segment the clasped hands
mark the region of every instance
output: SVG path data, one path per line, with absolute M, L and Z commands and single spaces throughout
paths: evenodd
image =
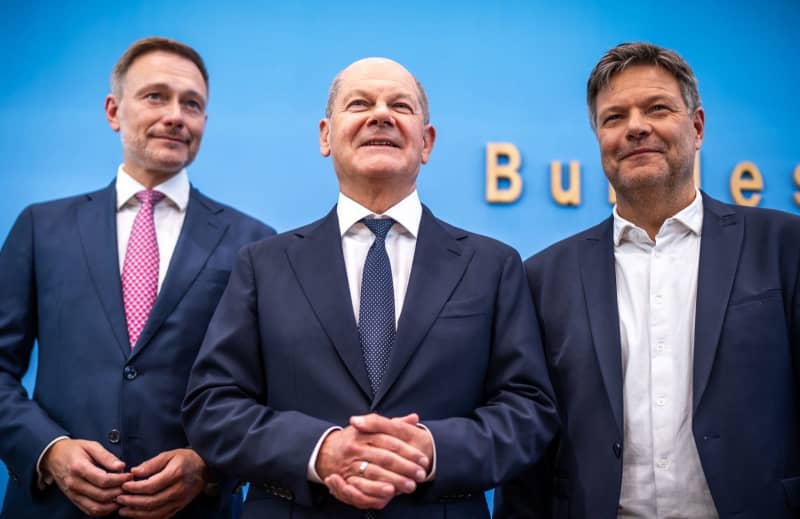
M 46 453 L 41 464 L 43 475 L 53 480 L 61 490 L 81 511 L 90 516 L 101 516 L 117 512 L 122 517 L 153 519 L 170 517 L 182 509 L 203 490 L 208 477 L 207 466 L 197 453 L 190 449 L 177 449 L 163 452 L 126 472 L 124 463 L 95 441 L 64 439 L 54 443 Z
M 418 426 L 419 418 L 416 414 L 391 419 L 375 414 L 352 417 L 347 427 L 330 433 L 323 442 L 318 453 L 315 469 L 329 490 L 338 500 L 361 509 L 382 509 L 398 494 L 409 494 L 415 491 L 418 484 L 424 481 L 431 469 L 433 458 L 433 438 L 428 430 Z

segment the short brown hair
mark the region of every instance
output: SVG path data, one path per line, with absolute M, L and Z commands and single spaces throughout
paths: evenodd
M 598 93 L 609 84 L 612 78 L 630 66 L 639 65 L 654 65 L 662 68 L 671 74 L 678 81 L 683 99 L 690 113 L 694 112 L 701 104 L 697 86 L 697 80 L 691 68 L 685 60 L 674 51 L 644 42 L 630 42 L 620 44 L 606 52 L 594 68 L 591 73 L 587 83 L 587 101 L 591 126 L 596 130 L 596 101 Z
M 187 59 L 196 65 L 204 80 L 207 91 L 209 87 L 209 80 L 208 73 L 203 60 L 199 53 L 191 47 L 175 40 L 163 37 L 148 37 L 134 42 L 119 59 L 112 71 L 110 85 L 112 94 L 119 97 L 122 93 L 122 83 L 127 72 L 136 59 L 152 52 L 160 51 L 175 54 Z

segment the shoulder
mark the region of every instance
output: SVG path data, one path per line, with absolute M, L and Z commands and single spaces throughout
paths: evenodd
M 330 213 L 329 215 L 306 225 L 276 234 L 265 239 L 251 244 L 246 247 L 246 253 L 255 255 L 272 254 L 278 251 L 283 251 L 295 244 L 314 237 L 316 232 L 320 230 L 320 227 L 331 217 Z
M 216 200 L 202 193 L 197 188 L 192 187 L 190 198 L 190 203 L 197 203 L 201 204 L 209 211 L 239 232 L 243 232 L 256 239 L 269 237 L 275 234 L 275 230 L 270 226 L 255 218 L 231 206 Z
M 800 216 L 783 211 L 765 208 L 740 206 L 722 202 L 703 193 L 703 198 L 705 217 L 717 217 L 723 224 L 735 222 L 741 222 L 744 226 L 746 238 L 752 235 L 783 240 L 792 238 L 800 240 Z
M 98 202 L 101 204 L 106 201 L 110 202 L 109 197 L 113 195 L 113 187 L 108 187 L 98 190 L 56 199 L 33 203 L 24 208 L 18 216 L 15 225 L 27 224 L 33 226 L 45 225 L 47 227 L 61 228 L 73 225 L 79 208 L 83 206 Z
M 506 261 L 510 258 L 514 258 L 521 262 L 519 254 L 513 247 L 494 238 L 457 227 L 435 217 L 426 209 L 427 215 L 422 218 L 429 217 L 434 225 L 436 225 L 443 231 L 445 235 L 453 239 L 458 245 L 472 249 L 479 256 L 489 259 L 495 259 L 499 261 Z M 422 225 L 420 233 L 424 231 Z
M 113 195 L 113 185 L 104 188 L 88 192 L 56 199 L 33 203 L 26 207 L 23 212 L 28 212 L 39 215 L 39 214 L 58 213 L 63 212 L 92 201 L 102 199 L 107 197 Z
M 563 266 L 570 260 L 577 257 L 582 243 L 590 243 L 596 245 L 601 245 L 605 243 L 610 246 L 612 242 L 613 224 L 613 218 L 609 217 L 598 224 L 594 226 L 579 232 L 548 246 L 525 260 L 525 265 L 526 269 L 531 269 L 555 263 Z

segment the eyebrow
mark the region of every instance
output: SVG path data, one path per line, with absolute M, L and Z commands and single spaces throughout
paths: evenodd
M 355 89 L 345 94 L 347 95 L 342 96 L 342 100 L 345 101 L 352 99 L 354 97 L 362 97 L 371 98 L 375 96 L 367 91 L 359 89 Z M 402 99 L 411 100 L 416 100 L 417 104 L 421 104 L 416 96 L 403 92 L 393 93 L 388 96 L 394 100 Z
M 675 100 L 674 96 L 667 94 L 656 94 L 644 98 L 640 104 L 648 105 L 658 101 L 673 101 Z M 627 109 L 627 105 L 619 104 L 615 104 L 608 107 L 606 107 L 602 110 L 598 111 L 598 115 L 603 114 L 608 112 L 612 112 L 619 111 Z M 682 99 L 679 95 L 677 99 L 682 100 Z
M 172 86 L 166 83 L 160 82 L 155 83 L 150 83 L 142 86 L 136 91 L 136 95 L 139 95 L 149 90 L 175 90 Z M 186 96 L 197 97 L 205 100 L 206 98 L 203 94 L 193 89 L 178 92 L 179 96 Z

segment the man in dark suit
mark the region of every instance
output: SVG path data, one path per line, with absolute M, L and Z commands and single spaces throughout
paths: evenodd
M 704 118 L 694 75 L 686 62 L 673 51 L 642 43 L 628 43 L 610 50 L 595 67 L 588 82 L 588 102 L 605 172 L 617 194 L 613 215 L 601 224 L 554 245 L 529 259 L 525 264 L 563 425 L 548 460 L 497 494 L 497 517 L 788 518 L 800 515 L 800 219 L 787 213 L 726 205 L 695 189 L 693 178 L 694 157 L 703 140 Z
M 554 404 L 518 253 L 503 244 L 450 226 L 434 217 L 419 201 L 415 178 L 432 151 L 436 131 L 429 123 L 427 99 L 420 85 L 406 69 L 389 59 L 369 58 L 350 65 L 337 76 L 331 87 L 326 118 L 320 122 L 321 154 L 332 157 L 340 188 L 338 205 L 320 221 L 243 249 L 193 368 L 184 405 L 184 423 L 192 444 L 212 466 L 252 482 L 244 509 L 244 517 L 345 518 L 477 518 L 489 516 L 483 491 L 509 478 L 538 457 L 556 427 Z
M 111 91 L 106 100 L 106 115 L 112 129 L 121 135 L 124 160 L 112 185 L 91 193 L 30 206 L 19 216 L 0 254 L 0 455 L 11 473 L 2 517 L 74 518 L 116 513 L 128 517 L 168 517 L 180 512 L 186 518 L 224 517 L 232 494 L 214 486 L 225 482 L 210 470 L 186 439 L 179 416 L 189 371 L 240 247 L 275 233 L 268 226 L 206 197 L 190 186 L 185 168 L 197 154 L 207 117 L 208 76 L 201 57 L 191 47 L 165 38 L 148 38 L 134 43 L 119 60 L 112 74 Z M 39 347 L 35 392 L 31 400 L 19 381 L 27 369 L 35 341 Z

